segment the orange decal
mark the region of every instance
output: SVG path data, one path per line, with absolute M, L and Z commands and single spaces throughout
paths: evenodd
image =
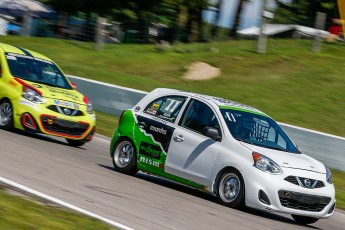
M 17 82 L 13 81 L 14 80 L 9 80 L 9 84 L 15 87 L 18 85 Z

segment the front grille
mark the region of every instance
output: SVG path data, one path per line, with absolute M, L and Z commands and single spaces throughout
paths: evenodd
M 315 212 L 319 212 L 323 210 L 330 202 L 332 198 L 322 196 L 318 196 L 305 194 L 282 190 L 281 189 L 278 193 L 281 205 L 288 208 L 306 211 Z
M 77 138 L 83 136 L 89 127 L 89 124 L 85 123 L 76 122 L 68 121 L 48 116 L 44 115 L 42 116 L 41 117 L 41 122 L 43 127 L 46 132 L 58 135 L 60 135 Z
M 311 189 L 324 187 L 325 186 L 323 182 L 322 181 L 306 178 L 294 176 L 289 176 L 285 178 L 285 180 L 293 184 L 303 187 Z
M 55 112 L 70 116 L 82 116 L 85 114 L 81 111 L 76 109 L 72 109 L 67 107 L 64 107 L 55 105 L 51 105 L 46 108 Z M 70 113 L 69 114 L 65 113 L 65 109 L 69 109 L 70 111 Z

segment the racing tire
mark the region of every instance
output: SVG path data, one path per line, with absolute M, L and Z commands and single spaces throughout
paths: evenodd
M 138 172 L 138 169 L 136 163 L 136 152 L 135 147 L 133 143 L 130 139 L 125 138 L 121 138 L 116 143 L 112 157 L 112 159 L 115 170 L 121 173 L 129 175 L 133 175 Z
M 216 195 L 221 204 L 231 208 L 240 209 L 244 208 L 245 206 L 244 180 L 243 180 L 242 176 L 238 170 L 232 168 L 230 169 L 226 169 L 219 173 L 216 180 Z
M 294 220 L 299 224 L 304 225 L 312 224 L 318 221 L 319 219 L 317 218 L 305 216 L 295 215 L 291 215 Z
M 67 141 L 70 146 L 75 147 L 79 147 L 85 144 L 86 142 L 82 140 L 78 140 L 68 139 L 66 138 Z
M 11 103 L 8 99 L 5 99 L 0 102 L 0 129 L 8 130 L 8 131 L 13 129 L 13 107 Z

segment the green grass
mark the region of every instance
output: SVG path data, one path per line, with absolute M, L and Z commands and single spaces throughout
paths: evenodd
M 111 137 L 118 125 L 118 117 L 99 112 L 96 112 L 96 117 L 97 117 L 96 121 L 96 125 L 97 133 L 110 137 Z
M 114 229 L 100 221 L 80 214 L 67 209 L 45 204 L 45 205 L 38 203 L 34 198 L 25 198 L 16 195 L 12 195 L 5 191 L 0 186 L 0 229 L 5 229 L 9 230 L 14 229 L 33 229 L 48 230 L 52 229 L 57 230 L 63 230 L 67 229 L 72 230 L 87 229 L 91 230 L 96 229 Z
M 60 40 L 44 38 L 27 38 L 12 36 L 7 37 L 1 36 L 0 41 L 34 50 L 44 54 L 56 61 L 66 73 L 142 90 L 149 91 L 157 87 L 170 87 L 218 96 L 238 101 L 255 107 L 265 112 L 278 121 L 337 135 L 345 136 L 345 122 L 341 122 L 344 118 L 345 105 L 343 101 L 345 97 L 345 44 L 323 44 L 320 53 L 311 52 L 312 41 L 306 40 L 269 40 L 267 54 L 261 55 L 254 53 L 255 41 L 235 41 L 207 44 L 178 44 L 164 52 L 158 52 L 153 45 L 105 45 L 104 51 L 95 51 L 94 44 L 65 40 Z M 222 73 L 220 77 L 212 80 L 199 82 L 183 80 L 181 77 L 187 66 L 195 61 L 203 61 L 221 69 Z
M 336 203 L 337 208 L 344 210 L 345 210 L 345 172 L 340 171 L 331 169 L 332 172 L 333 180 L 336 190 L 336 195 L 337 205 Z

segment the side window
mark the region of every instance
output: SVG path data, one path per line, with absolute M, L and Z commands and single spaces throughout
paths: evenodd
M 160 98 L 159 98 L 150 103 L 145 109 L 144 112 L 153 116 L 166 120 L 170 122 L 175 122 L 176 119 L 183 105 L 186 100 L 186 97 L 178 96 L 168 96 Z
M 202 134 L 203 130 L 206 126 L 208 126 L 220 129 L 219 123 L 216 116 L 213 111 L 209 106 L 202 102 L 195 100 L 191 100 L 183 117 L 181 120 L 180 124 L 181 126 L 192 130 Z

